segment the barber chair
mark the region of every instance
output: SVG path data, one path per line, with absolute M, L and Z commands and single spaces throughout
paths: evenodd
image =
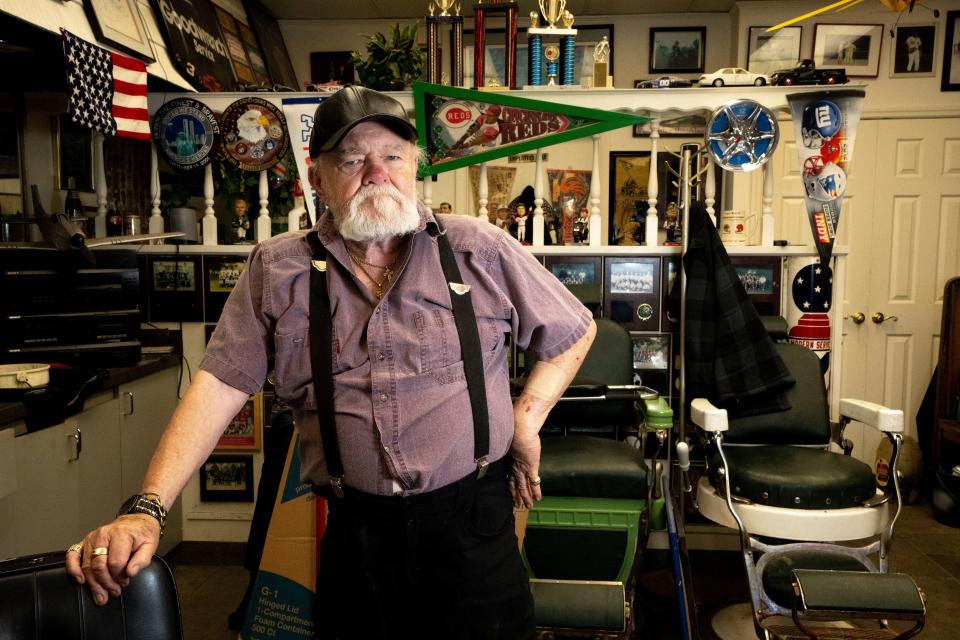
M 172 572 L 167 564 L 158 556 L 132 580 L 119 598 L 111 598 L 105 606 L 95 606 L 88 588 L 77 584 L 65 572 L 64 552 L 57 552 L 18 558 L 0 562 L 0 638 L 7 640 L 79 640 L 84 639 L 175 640 L 182 638 L 182 632 L 178 597 Z
M 924 622 L 925 610 L 922 595 L 910 576 L 888 573 L 890 546 L 902 503 L 896 465 L 902 439 L 903 414 L 869 402 L 845 399 L 840 401 L 841 420 L 834 450 L 830 450 L 831 434 L 826 393 L 817 355 L 804 347 L 783 343 L 775 346 L 796 382 L 787 392 L 790 410 L 733 419 L 703 398 L 693 400 L 690 413 L 705 446 L 706 472 L 697 482 L 695 504 L 701 514 L 715 523 L 738 530 L 751 596 L 754 628 L 759 638 L 907 638 L 919 632 Z M 853 446 L 842 438 L 843 429 L 852 419 L 879 429 L 892 443 L 890 481 L 883 491 L 877 489 L 871 467 L 849 455 Z M 681 443 L 678 458 L 684 468 L 686 443 Z M 687 491 L 693 491 L 685 474 L 681 482 Z
M 637 404 L 645 399 L 654 406 L 656 393 L 633 385 L 632 341 L 627 331 L 612 321 L 597 318 L 597 336 L 574 382 L 548 417 L 543 433 L 542 444 L 540 473 L 544 498 L 529 511 L 522 556 L 530 574 L 539 637 L 630 638 L 634 630 L 633 594 L 636 573 L 648 534 L 648 514 L 652 488 L 651 473 L 638 446 L 619 440 L 622 435 L 635 435 L 642 430 Z M 673 427 L 670 419 L 666 431 Z

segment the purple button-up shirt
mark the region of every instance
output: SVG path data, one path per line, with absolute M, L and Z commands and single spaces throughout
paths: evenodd
M 421 206 L 421 223 L 386 295 L 378 302 L 357 278 L 329 212 L 318 221 L 319 236 L 328 251 L 326 272 L 332 310 L 336 427 L 344 468 L 344 483 L 365 492 L 386 495 L 408 495 L 432 490 L 458 480 L 474 470 L 473 422 L 448 284 L 442 273 L 436 240 L 424 231 L 430 212 Z M 200 366 L 229 385 L 252 394 L 260 389 L 270 368 L 274 368 L 276 396 L 292 406 L 300 437 L 301 477 L 320 485 L 328 482 L 314 396 L 309 345 L 309 289 L 311 252 L 303 231 L 280 235 L 257 245 L 225 307 Z M 592 315 L 520 244 L 494 225 L 467 216 L 441 215 L 465 284 L 470 286 L 480 333 L 490 425 L 490 461 L 506 455 L 513 436 L 514 422 L 508 377 L 506 333 L 512 334 L 514 344 L 546 360 L 565 351 L 585 334 Z

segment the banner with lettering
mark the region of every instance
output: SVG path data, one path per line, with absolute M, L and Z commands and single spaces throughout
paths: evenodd
M 517 97 L 507 92 L 488 92 L 415 82 L 414 95 L 419 143 L 428 151 L 420 171 L 421 175 L 432 175 L 459 168 L 620 128 L 648 122 L 650 117 L 626 113 L 606 111 Z
M 309 155 L 309 141 L 313 126 L 313 118 L 317 107 L 322 100 L 326 98 L 331 94 L 319 94 L 314 96 L 282 98 L 282 107 L 290 138 L 292 151 L 294 155 L 306 206 L 312 226 L 316 222 L 317 216 L 314 191 L 309 182 L 308 171 L 312 161 Z
M 808 217 L 821 264 L 828 266 L 837 232 L 842 202 L 846 187 L 865 90 L 859 89 L 825 90 L 816 92 L 787 95 L 794 125 Z

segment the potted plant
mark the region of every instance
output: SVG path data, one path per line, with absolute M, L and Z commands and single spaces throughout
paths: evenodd
M 356 50 L 351 55 L 361 85 L 377 90 L 402 90 L 412 85 L 413 81 L 421 77 L 425 58 L 425 54 L 417 44 L 417 23 L 412 24 L 408 27 L 402 27 L 397 23 L 391 27 L 389 41 L 384 34 L 378 32 L 368 37 L 366 59 Z

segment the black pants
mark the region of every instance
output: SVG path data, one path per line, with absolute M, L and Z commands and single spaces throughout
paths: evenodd
M 533 603 L 527 575 L 520 558 L 506 473 L 509 465 L 503 460 L 493 464 L 484 478 L 478 481 L 475 473 L 455 483 L 426 494 L 404 498 L 369 495 L 347 489 L 345 498 L 330 498 L 327 526 L 322 543 L 314 617 L 317 637 L 323 640 L 397 640 L 401 639 L 488 640 L 526 640 L 534 636 Z

